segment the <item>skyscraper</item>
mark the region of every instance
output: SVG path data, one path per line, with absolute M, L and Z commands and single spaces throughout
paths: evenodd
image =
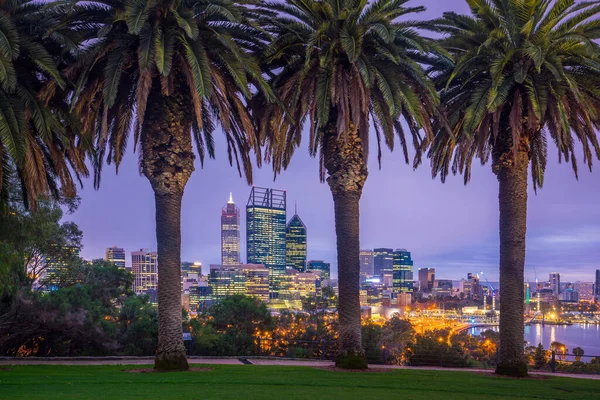
M 306 268 L 307 254 L 307 229 L 303 222 L 297 214 L 297 207 L 294 215 L 288 223 L 286 229 L 286 266 L 294 268 L 298 271 L 302 271 Z
M 258 298 L 263 301 L 269 301 L 269 270 L 262 265 L 250 264 L 240 264 L 238 265 L 210 265 L 209 285 L 212 289 L 212 297 L 216 302 L 220 302 L 224 297 L 239 294 Z
M 158 274 L 158 269 L 157 252 L 150 252 L 147 250 L 141 249 L 141 250 L 131 252 L 132 260 L 132 272 L 134 276 L 133 291 L 137 294 L 145 294 L 150 290 L 157 290 Z
M 370 277 L 374 276 L 374 252 L 371 250 L 360 250 L 360 273 L 365 276 Z
M 285 274 L 286 260 L 286 192 L 281 190 L 253 187 L 246 208 L 247 230 L 247 263 L 252 264 L 261 264 L 269 269 L 270 294 L 273 299 L 277 297 L 279 280 Z
M 118 267 L 124 269 L 126 268 L 126 258 L 124 249 L 114 246 L 106 249 L 105 256 L 105 260 L 114 264 Z
M 384 275 L 393 275 L 393 249 L 389 248 L 375 248 L 374 251 L 374 276 L 380 277 L 383 281 Z
M 411 258 L 411 253 L 404 249 L 398 249 L 393 252 L 393 293 L 412 293 L 413 289 L 413 262 Z
M 79 258 L 80 249 L 75 246 L 63 246 L 65 247 L 52 246 L 52 250 L 51 255 L 46 256 L 45 267 L 42 273 L 44 275 L 39 285 L 44 288 L 45 291 L 50 291 L 58 289 L 63 282 L 61 282 L 61 276 L 64 270 L 74 261 Z
M 232 198 L 232 194 L 230 193 L 229 201 L 222 210 L 221 221 L 221 246 L 222 254 L 221 265 L 233 265 L 240 264 L 240 210 L 235 205 Z
M 596 272 L 594 290 L 594 298 L 595 302 L 600 302 L 600 269 L 597 269 Z
M 311 260 L 307 262 L 307 271 L 321 271 L 321 276 L 325 279 L 329 280 L 330 278 L 330 263 L 325 262 L 322 260 Z
M 553 272 L 549 274 L 549 278 L 550 286 L 553 292 L 553 293 L 556 297 L 558 300 L 561 291 L 560 290 L 560 273 L 554 272 Z
M 419 268 L 418 270 L 419 290 L 422 292 L 427 293 L 431 293 L 434 285 L 435 277 L 435 268 Z

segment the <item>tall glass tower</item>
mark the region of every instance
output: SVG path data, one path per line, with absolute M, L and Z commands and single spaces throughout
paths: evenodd
M 393 293 L 412 293 L 413 289 L 413 262 L 411 258 L 411 253 L 405 249 L 398 249 L 393 252 Z
M 270 287 L 270 295 L 273 299 L 278 297 L 280 279 L 285 275 L 286 259 L 286 192 L 281 190 L 253 187 L 246 207 L 247 229 L 247 264 L 262 264 L 269 269 Z
M 222 210 L 221 221 L 221 246 L 222 254 L 221 265 L 235 265 L 240 264 L 240 209 L 234 204 L 231 192 L 230 194 L 229 201 Z
M 106 249 L 105 256 L 105 260 L 114 264 L 118 267 L 124 269 L 126 268 L 126 257 L 124 249 L 114 246 Z
M 377 248 L 373 250 L 374 262 L 374 275 L 380 277 L 383 282 L 384 275 L 392 275 L 393 271 L 393 248 Z
M 599 301 L 600 303 L 600 269 L 597 269 L 595 275 L 594 295 L 594 301 L 598 303 Z
M 299 271 L 303 271 L 306 267 L 307 255 L 307 229 L 303 222 L 297 214 L 297 207 L 294 215 L 288 223 L 286 229 L 286 267 L 292 267 Z

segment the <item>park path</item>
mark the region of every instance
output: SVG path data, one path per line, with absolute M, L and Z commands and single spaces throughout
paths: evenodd
M 144 365 L 153 364 L 154 357 L 89 357 L 23 358 L 0 357 L 0 366 L 5 365 Z M 335 365 L 332 361 L 306 360 L 273 359 L 265 358 L 237 358 L 233 357 L 229 358 L 216 358 L 190 357 L 188 360 L 190 364 L 235 365 L 265 365 L 288 366 L 325 367 L 331 367 Z M 371 364 L 370 368 L 406 369 L 415 370 L 442 371 L 452 371 L 482 373 L 491 373 L 492 370 L 463 368 L 419 367 L 385 365 Z M 582 379 L 600 380 L 600 375 L 582 374 L 570 374 L 530 371 L 530 375 L 544 375 L 558 377 L 564 377 Z

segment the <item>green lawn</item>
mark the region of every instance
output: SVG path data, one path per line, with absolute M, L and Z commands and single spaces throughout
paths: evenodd
M 408 399 L 478 399 L 600 399 L 600 381 L 560 378 L 518 380 L 492 377 L 466 372 L 451 372 L 400 370 L 383 373 L 334 372 L 305 367 L 253 366 L 212 365 L 212 371 L 176 373 L 127 373 L 122 370 L 141 366 L 44 366 L 17 366 L 8 371 L 0 371 L 0 399 L 157 399 L 161 400 L 178 399 L 276 399 L 280 400 L 353 399 L 367 400 Z

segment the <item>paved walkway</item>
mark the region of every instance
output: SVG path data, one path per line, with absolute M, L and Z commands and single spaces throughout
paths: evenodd
M 154 357 L 104 357 L 100 358 L 94 357 L 20 358 L 0 357 L 0 366 L 3 365 L 144 365 L 153 364 Z M 330 367 L 335 365 L 332 361 L 305 360 L 296 360 L 261 358 L 214 358 L 190 357 L 188 360 L 190 364 L 237 365 L 251 364 L 256 365 L 298 366 L 315 367 Z M 417 367 L 373 364 L 368 366 L 374 368 L 403 369 L 418 370 L 441 371 L 452 371 L 482 373 L 492 373 L 492 370 L 464 368 L 419 367 Z M 558 377 L 566 377 L 570 378 L 600 380 L 600 375 L 554 373 L 546 372 L 530 371 L 530 375 L 544 375 Z

